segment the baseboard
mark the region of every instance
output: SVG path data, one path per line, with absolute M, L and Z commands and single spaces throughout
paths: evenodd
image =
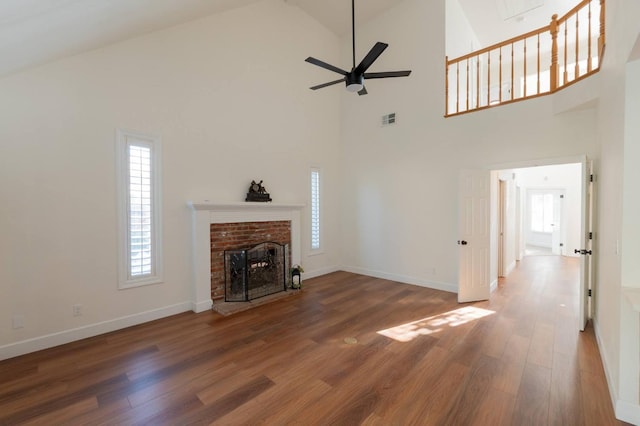
M 191 309 L 194 313 L 198 313 L 213 309 L 212 308 L 213 303 L 212 299 L 210 299 L 200 302 L 191 302 Z
M 498 281 L 497 279 L 493 281 L 490 286 L 490 293 L 494 292 L 497 289 L 498 285 Z
M 505 276 L 509 275 L 515 268 L 516 266 L 516 261 L 513 261 L 512 263 L 507 266 L 505 272 Z
M 636 425 L 640 425 L 640 405 L 621 400 L 618 399 L 617 389 L 613 386 L 612 375 L 606 353 L 600 335 L 598 323 L 594 318 L 593 322 L 596 339 L 607 382 L 608 387 L 615 413 L 617 419 L 629 423 Z
M 608 386 L 609 391 L 613 406 L 616 407 L 616 403 L 618 399 L 617 389 L 613 386 L 613 382 L 612 377 L 614 377 L 611 373 L 605 349 L 600 336 L 598 321 L 597 323 L 595 317 L 592 321 L 594 328 L 594 332 L 600 355 L 601 361 L 603 365 L 606 379 Z
M 30 339 L 2 346 L 0 346 L 0 360 L 7 359 L 26 354 L 91 337 L 136 325 L 192 310 L 192 302 L 181 303 L 101 322 Z
M 634 425 L 640 425 L 640 405 L 631 403 L 624 401 L 618 400 L 615 406 L 615 414 L 617 419 Z
M 332 267 L 327 267 L 314 270 L 313 271 L 305 272 L 302 274 L 303 279 L 309 279 L 314 278 L 342 270 L 340 267 L 336 266 L 330 266 Z
M 341 270 L 362 275 L 365 275 L 388 280 L 425 287 L 433 289 L 456 293 L 458 292 L 458 286 L 447 283 L 425 280 L 407 276 L 362 268 L 356 267 L 342 266 Z

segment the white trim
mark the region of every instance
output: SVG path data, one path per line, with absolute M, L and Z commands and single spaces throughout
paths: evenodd
M 640 424 L 640 405 L 618 399 L 618 393 L 615 387 L 612 379 L 613 375 L 610 369 L 610 364 L 607 360 L 606 352 L 600 336 L 598 321 L 594 318 L 593 320 L 595 336 L 604 370 L 607 383 L 616 418 L 619 420 L 636 425 Z
M 123 129 L 116 129 L 116 166 L 118 221 L 118 289 L 125 289 L 160 283 L 163 282 L 163 249 L 162 226 L 162 180 L 161 176 L 162 152 L 161 137 Z M 145 143 L 151 148 L 151 161 L 153 185 L 153 202 L 152 206 L 153 222 L 153 258 L 152 273 L 139 278 L 130 278 L 129 273 L 129 265 L 128 222 L 129 213 L 128 202 L 129 192 L 127 188 L 127 176 L 129 172 L 127 149 L 129 137 Z
M 599 325 L 596 319 L 594 317 L 593 322 L 594 328 L 594 332 L 596 339 L 597 344 L 600 355 L 601 361 L 603 365 L 606 380 L 608 385 L 609 391 L 613 406 L 615 407 L 618 396 L 617 389 L 613 386 L 613 382 L 612 378 L 614 377 L 611 373 L 610 369 L 610 365 L 607 360 L 606 356 L 606 352 L 604 350 L 604 346 L 601 339 L 599 329 Z
M 341 269 L 347 272 L 379 278 L 398 282 L 408 284 L 454 293 L 458 293 L 458 286 L 453 284 L 431 281 L 421 279 L 413 277 L 379 271 L 357 267 L 343 266 Z
M 640 405 L 620 400 L 617 400 L 615 407 L 615 414 L 617 419 L 634 425 L 640 425 Z
M 267 202 L 237 202 L 215 203 L 205 200 L 201 202 L 196 202 L 190 201 L 187 203 L 190 208 L 196 211 L 209 211 L 216 212 L 219 214 L 223 212 L 236 212 L 240 211 L 249 213 L 253 210 L 258 211 L 286 211 L 294 209 L 298 210 L 304 208 L 306 204 L 291 204 Z M 219 222 L 223 224 L 227 222 Z
M 509 264 L 505 269 L 505 276 L 508 275 L 515 269 L 516 265 L 516 261 L 515 260 Z M 496 284 L 497 286 L 497 283 Z
M 318 277 L 332 273 L 337 272 L 342 270 L 340 267 L 336 266 L 330 266 L 332 267 L 328 267 L 317 269 L 312 271 L 304 272 L 302 275 L 303 280 L 308 279 L 310 279 Z
M 496 279 L 495 281 L 494 279 L 490 285 L 490 293 L 492 293 L 497 289 L 498 285 L 498 280 Z
M 213 303 L 211 299 L 207 299 L 209 300 L 205 300 L 198 302 L 192 301 L 191 304 L 191 310 L 196 313 L 200 313 L 212 309 Z
M 189 311 L 191 308 L 191 302 L 180 303 L 144 312 L 139 313 L 63 331 L 50 334 L 5 345 L 0 347 L 0 360 L 7 359 L 91 337 L 155 320 Z
M 587 155 L 577 155 L 575 156 L 560 157 L 550 158 L 538 159 L 500 163 L 486 166 L 485 169 L 492 170 L 500 170 L 524 168 L 551 165 L 574 164 L 581 164 L 587 161 Z
M 322 201 L 323 175 L 322 168 L 318 166 L 311 166 L 309 176 L 309 191 L 310 189 L 309 198 L 309 224 L 310 222 L 309 231 L 309 255 L 323 254 L 323 245 L 324 235 L 322 223 L 324 215 L 324 204 Z M 318 247 L 313 247 L 313 189 L 313 179 L 312 177 L 315 172 L 318 176 L 318 192 L 317 196 L 319 205 L 318 208 Z

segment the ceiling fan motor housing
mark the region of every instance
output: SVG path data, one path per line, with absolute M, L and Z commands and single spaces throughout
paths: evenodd
M 347 90 L 351 92 L 356 92 L 362 90 L 364 83 L 364 75 L 356 73 L 355 71 L 351 71 L 351 72 L 347 74 L 345 79 L 346 83 Z

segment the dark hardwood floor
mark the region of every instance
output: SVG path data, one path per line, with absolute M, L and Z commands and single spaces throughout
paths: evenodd
M 167 424 L 272 425 L 620 425 L 615 419 L 593 330 L 577 332 L 577 261 L 553 256 L 536 256 L 524 259 L 507 279 L 501 280 L 490 301 L 459 305 L 454 294 L 341 272 L 305 281 L 303 293 L 228 317 L 212 313 L 187 313 L 55 348 L 0 362 L 0 424 L 85 425 Z

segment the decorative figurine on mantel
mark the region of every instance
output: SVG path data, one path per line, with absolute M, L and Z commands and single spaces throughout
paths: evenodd
M 272 200 L 269 193 L 267 193 L 263 185 L 262 186 L 263 180 L 258 183 L 254 180 L 252 180 L 251 184 L 248 191 L 245 201 L 250 202 L 248 201 L 255 202 L 271 202 Z

